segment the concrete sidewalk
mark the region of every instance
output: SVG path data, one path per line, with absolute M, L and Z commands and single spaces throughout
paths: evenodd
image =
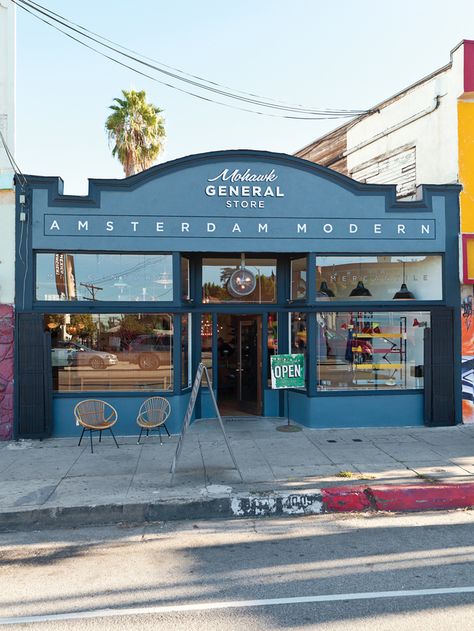
M 474 506 L 474 424 L 445 428 L 409 428 L 318 430 L 305 429 L 298 433 L 283 433 L 275 430 L 283 419 L 247 419 L 225 420 L 226 433 L 243 477 L 234 468 L 221 431 L 215 419 L 195 422 L 186 436 L 172 487 L 169 472 L 179 437 L 165 438 L 161 447 L 157 436 L 150 437 L 137 446 L 135 437 L 119 438 L 120 449 L 116 448 L 110 435 L 105 434 L 100 445 L 95 435 L 93 455 L 86 435 L 80 448 L 76 439 L 54 439 L 0 443 L 0 529 L 85 525 L 123 521 L 138 522 L 149 520 L 318 513 L 333 510 L 412 510 Z

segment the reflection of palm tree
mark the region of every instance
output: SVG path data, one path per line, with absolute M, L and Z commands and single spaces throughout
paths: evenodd
M 225 285 L 229 280 L 231 276 L 238 268 L 228 267 L 223 267 L 222 269 L 221 267 L 220 279 L 222 284 Z

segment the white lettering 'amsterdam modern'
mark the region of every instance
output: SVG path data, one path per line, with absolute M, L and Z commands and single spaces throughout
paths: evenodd
M 122 238 L 171 237 L 237 237 L 290 239 L 295 238 L 368 240 L 366 239 L 403 240 L 436 239 L 435 221 L 409 219 L 399 220 L 361 219 L 352 221 L 341 219 L 325 218 L 313 219 L 298 217 L 289 218 L 245 217 L 202 217 L 144 216 L 137 218 L 130 216 L 123 218 L 115 215 L 106 217 L 92 217 L 48 215 L 45 227 L 45 235 L 70 236 L 102 236 L 109 235 Z

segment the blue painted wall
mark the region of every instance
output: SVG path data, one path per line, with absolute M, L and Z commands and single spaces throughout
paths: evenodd
M 309 301 L 296 308 L 309 312 L 327 308 L 354 309 L 354 304 L 315 304 L 314 253 L 351 254 L 365 253 L 378 254 L 430 253 L 444 255 L 443 300 L 436 303 L 416 303 L 416 309 L 429 309 L 433 304 L 459 309 L 459 292 L 457 235 L 459 231 L 458 185 L 424 186 L 421 200 L 400 203 L 396 201 L 395 187 L 360 184 L 331 170 L 288 155 L 244 150 L 218 152 L 191 156 L 154 167 L 133 177 L 122 180 L 90 180 L 89 196 L 83 197 L 63 195 L 61 179 L 27 175 L 27 225 L 17 223 L 18 251 L 16 277 L 17 312 L 137 311 L 137 303 L 36 303 L 34 297 L 34 251 L 188 252 L 310 253 L 308 273 Z M 308 367 L 310 388 L 309 394 L 290 392 L 290 413 L 295 420 L 313 427 L 336 427 L 403 424 L 418 425 L 423 422 L 423 393 L 335 395 L 316 394 L 315 358 L 311 356 Z M 194 283 L 197 298 L 193 304 L 183 304 L 176 288 L 173 301 L 166 306 L 140 302 L 139 311 L 193 312 L 195 316 L 193 369 L 196 369 L 199 345 L 197 321 L 201 313 L 221 310 L 254 313 L 261 311 L 258 306 L 201 305 L 199 301 L 200 282 L 197 274 Z M 118 434 L 136 434 L 136 414 L 144 396 L 100 393 L 119 409 Z M 82 397 L 56 396 L 54 400 L 54 436 L 76 435 L 72 408 Z M 180 393 L 177 379 L 174 392 L 170 397 L 173 412 L 168 426 L 173 433 L 180 431 L 189 393 Z M 274 416 L 280 414 L 280 393 L 263 390 L 265 415 Z M 196 408 L 200 416 L 214 416 L 209 394 L 204 391 Z M 222 179 L 233 173 L 267 178 L 268 182 L 234 182 Z M 261 186 L 261 195 L 250 196 L 240 187 L 237 195 L 230 195 L 230 186 Z M 284 314 L 295 308 L 283 297 L 274 310 Z M 459 378 L 455 399 L 456 417 L 460 418 L 461 399 Z M 394 309 L 393 303 L 364 305 L 369 309 Z M 208 186 L 226 186 L 215 195 L 205 193 Z M 175 343 L 175 365 L 180 375 L 179 343 Z M 460 347 L 460 332 L 456 324 L 454 345 Z M 460 354 L 456 359 L 456 374 L 460 376 Z M 282 329 L 280 343 L 283 349 L 287 340 Z M 180 261 L 174 256 L 175 276 Z M 357 232 L 350 232 L 349 224 L 357 225 Z M 256 205 L 244 207 L 250 201 Z

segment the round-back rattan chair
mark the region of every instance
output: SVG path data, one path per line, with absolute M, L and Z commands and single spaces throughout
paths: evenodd
M 82 431 L 78 446 L 80 446 L 85 431 L 89 430 L 90 434 L 91 454 L 93 451 L 92 432 L 99 431 L 99 442 L 101 442 L 102 435 L 102 431 L 106 430 L 110 431 L 117 447 L 119 447 L 111 427 L 118 421 L 118 414 L 115 408 L 111 404 L 99 399 L 86 399 L 79 402 L 74 409 L 74 415 L 76 420 L 76 424 L 82 426 Z
M 166 425 L 166 421 L 170 415 L 171 411 L 171 407 L 169 401 L 163 397 L 157 396 L 148 398 L 144 401 L 139 410 L 137 418 L 137 425 L 141 428 L 137 443 L 139 444 L 143 431 L 146 430 L 146 435 L 149 436 L 149 430 L 158 429 L 161 445 L 163 445 L 161 431 L 161 427 L 164 427 L 169 437 L 170 434 Z

